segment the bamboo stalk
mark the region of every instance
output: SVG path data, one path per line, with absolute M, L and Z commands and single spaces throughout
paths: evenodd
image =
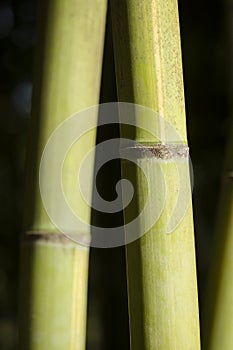
M 162 118 L 159 123 L 147 124 L 146 112 L 134 119 L 142 118 L 146 127 L 151 133 L 138 128 L 133 129 L 123 125 L 121 129 L 121 137 L 133 138 L 141 146 L 135 152 L 138 168 L 133 167 L 126 161 L 122 162 L 123 177 L 130 178 L 134 183 L 136 194 L 134 204 L 124 210 L 125 224 L 142 211 L 148 192 L 152 193 L 152 199 L 145 217 L 140 221 L 141 229 L 160 204 L 162 178 L 158 170 L 161 165 L 166 183 L 167 194 L 165 207 L 156 224 L 140 239 L 126 246 L 128 289 L 130 324 L 131 349 L 135 350 L 200 349 L 199 332 L 198 299 L 197 292 L 192 207 L 188 163 L 188 156 L 182 157 L 172 150 Z M 183 153 L 187 147 L 186 126 L 178 13 L 176 0 L 111 0 L 111 7 L 118 96 L 119 101 L 131 102 L 151 108 L 171 124 L 181 137 L 172 141 Z M 185 189 L 189 205 L 180 222 L 170 235 L 166 234 L 168 221 L 173 211 L 179 190 L 179 183 L 175 169 L 177 165 L 182 168 L 185 180 Z M 148 152 L 141 152 L 140 148 L 152 150 L 153 156 L 145 157 Z M 166 157 L 166 151 L 171 152 L 171 157 Z M 160 140 L 152 135 L 160 135 Z M 159 149 L 163 149 L 163 153 L 159 154 Z M 145 175 L 140 171 L 139 167 L 143 170 Z
M 55 226 L 51 221 L 44 208 L 39 191 L 39 167 L 43 150 L 49 138 L 58 125 L 74 114 L 85 108 L 98 104 L 101 73 L 106 11 L 106 0 L 41 0 L 38 20 L 38 33 L 36 55 L 31 129 L 29 146 L 28 173 L 26 185 L 25 224 L 25 233 L 22 239 L 21 250 L 21 265 L 19 325 L 19 342 L 20 349 L 43 350 L 41 349 L 60 350 L 85 349 L 86 327 L 86 309 L 89 249 L 67 239 Z M 80 213 L 86 222 L 90 222 L 90 209 L 80 198 L 76 199 L 73 189 L 73 179 L 70 174 L 80 163 L 83 155 L 95 144 L 96 131 L 93 130 L 83 137 L 81 147 L 75 147 L 71 155 L 67 156 L 63 173 L 64 186 L 67 191 L 70 201 L 74 204 L 73 209 Z M 55 209 L 60 204 L 53 201 L 55 188 L 50 188 L 49 199 L 53 204 Z M 77 234 L 90 236 L 90 232 L 80 232 L 77 226 Z M 92 184 L 88 182 L 89 194 L 90 199 Z M 94 162 L 90 166 L 90 175 L 93 168 Z M 53 155 L 56 159 L 56 149 Z
M 205 293 L 205 298 L 203 314 L 203 350 L 215 350 L 220 349 L 229 350 L 233 348 L 233 328 L 232 324 L 233 312 L 233 282 L 232 278 L 233 270 L 233 178 L 233 117 L 229 132 L 229 137 L 227 145 L 222 178 L 220 198 L 218 208 L 214 237 L 212 253 L 210 263 L 209 273 Z M 227 33 L 230 52 L 229 59 L 229 73 L 230 78 L 229 85 L 230 87 L 229 92 L 230 110 L 232 116 L 233 114 L 232 102 L 233 92 L 233 73 L 232 69 L 233 51 L 232 24 L 233 15 L 232 8 L 232 2 L 229 0 L 226 4 Z
M 233 265 L 233 258 L 232 254 L 233 248 L 233 161 L 232 163 L 233 155 L 233 128 L 231 128 L 230 139 L 227 149 L 227 154 L 224 168 L 222 186 L 217 219 L 215 237 L 213 244 L 213 252 L 211 258 L 211 262 L 206 291 L 203 315 L 203 349 L 207 350 L 216 350 L 220 349 L 229 350 L 233 348 L 233 329 L 232 325 L 233 309 L 233 285 L 232 281 Z

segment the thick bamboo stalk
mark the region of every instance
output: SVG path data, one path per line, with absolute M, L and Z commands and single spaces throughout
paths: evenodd
M 98 104 L 101 73 L 106 11 L 106 0 L 66 0 L 41 0 L 38 20 L 38 33 L 35 66 L 35 72 L 30 140 L 29 145 L 28 174 L 26 182 L 25 233 L 22 239 L 21 250 L 20 311 L 20 325 L 19 334 L 20 350 L 37 350 L 48 349 L 52 350 L 85 349 L 86 325 L 86 309 L 89 249 L 67 239 L 56 227 L 51 221 L 44 208 L 39 191 L 39 171 L 40 161 L 44 147 L 52 133 L 61 123 L 74 114 L 85 108 Z M 83 137 L 78 147 L 74 146 L 73 152 L 67 155 L 63 171 L 63 181 L 72 209 L 79 213 L 86 222 L 90 222 L 90 208 L 80 197 L 76 199 L 76 193 L 73 188 L 75 172 L 73 178 L 70 174 L 78 168 L 83 156 L 95 143 L 96 130 L 92 130 Z M 56 188 L 50 187 L 49 192 L 49 199 L 53 204 L 54 208 L 59 208 L 59 203 L 54 202 Z M 77 226 L 77 234 L 85 239 L 89 237 L 90 232 L 80 232 Z M 92 185 L 91 181 L 88 185 L 90 200 Z M 92 161 L 89 171 L 90 175 L 94 165 Z M 58 155 L 54 149 L 54 158 Z
M 134 181 L 136 195 L 134 204 L 125 210 L 125 222 L 138 215 L 147 200 L 148 192 L 152 193 L 148 211 L 140 223 L 141 229 L 160 204 L 162 187 L 162 178 L 165 178 L 167 191 L 166 202 L 161 215 L 154 227 L 138 240 L 126 246 L 128 290 L 130 321 L 131 346 L 133 350 L 173 350 L 200 349 L 199 330 L 198 301 L 196 279 L 195 255 L 192 210 L 187 151 L 186 126 L 183 87 L 179 24 L 176 0 L 111 0 L 118 98 L 119 101 L 133 102 L 150 108 L 165 118 L 179 135 L 175 140 L 168 139 L 163 118 L 151 125 L 145 111 L 141 114 L 147 130 L 152 130 L 150 134 L 139 128 L 134 129 L 122 126 L 120 136 L 132 138 L 139 143 L 139 148 L 134 150 L 138 166 L 136 170 L 126 161 L 122 162 L 123 178 L 127 177 Z M 184 195 L 180 198 L 188 197 L 188 208 L 183 214 L 173 232 L 167 235 L 167 225 L 175 206 L 180 187 L 175 167 L 180 166 L 184 175 Z M 184 156 L 172 151 L 171 140 Z M 142 153 L 141 148 L 153 151 Z M 151 134 L 160 135 L 160 140 Z M 162 166 L 163 176 L 158 170 Z M 166 152 L 171 152 L 171 156 L 167 157 Z M 136 115 L 136 123 L 140 116 Z M 143 170 L 145 175 L 140 171 L 139 167 Z

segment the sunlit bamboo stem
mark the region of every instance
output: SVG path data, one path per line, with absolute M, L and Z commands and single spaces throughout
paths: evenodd
M 143 208 L 149 190 L 153 197 L 148 212 L 141 222 L 141 227 L 153 215 L 161 195 L 161 177 L 158 171 L 159 165 L 162 169 L 166 184 L 167 193 L 165 206 L 159 219 L 152 229 L 139 239 L 126 247 L 131 343 L 131 350 L 188 350 L 196 350 L 200 349 L 198 305 L 192 207 L 188 163 L 187 149 L 186 128 L 178 13 L 176 0 L 112 0 L 111 3 L 118 97 L 119 101 L 130 102 L 148 107 L 164 118 L 153 125 L 146 122 L 146 111 L 142 116 L 147 129 L 160 136 L 160 140 L 147 132 L 138 128 L 134 129 L 122 126 L 120 136 L 132 138 L 139 143 L 139 148 L 135 154 L 137 158 L 137 164 L 143 169 L 145 176 L 126 161 L 122 162 L 123 177 L 134 179 L 136 198 L 135 205 L 125 209 L 125 223 L 137 215 Z M 177 196 L 180 189 L 175 166 L 180 166 L 184 174 L 184 190 L 188 200 L 188 208 L 181 216 L 178 225 L 167 235 L 167 225 L 176 204 Z M 169 123 L 180 136 L 173 140 L 173 146 L 166 133 L 165 123 Z M 174 145 L 181 150 L 183 157 L 171 150 Z M 144 156 L 149 152 L 140 152 L 140 147 L 153 152 L 148 158 Z M 171 157 L 164 155 L 171 151 Z M 159 156 L 159 149 L 163 150 Z

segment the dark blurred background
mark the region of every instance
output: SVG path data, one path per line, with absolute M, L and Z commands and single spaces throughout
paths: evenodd
M 230 103 L 229 99 L 230 79 L 229 75 L 231 62 L 229 58 L 228 21 L 226 14 L 227 0 L 180 0 L 179 2 L 187 115 L 189 143 L 194 170 L 194 207 L 199 291 L 201 310 L 210 253 L 218 200 L 224 151 L 230 120 Z M 23 198 L 24 174 L 27 139 L 31 105 L 33 55 L 35 44 L 36 10 L 36 0 L 13 0 L 11 1 L 0 1 L 0 124 L 1 128 L 0 147 L 0 200 L 1 204 L 0 221 L 0 349 L 5 350 L 15 349 L 17 340 L 17 306 L 19 235 L 21 231 Z M 89 294 L 87 350 L 108 350 L 129 349 L 128 321 L 124 248 L 94 249 L 91 252 Z M 110 25 L 108 18 L 101 95 L 101 102 L 113 101 L 116 97 Z M 107 170 L 115 174 L 114 182 L 119 175 L 119 164 L 115 163 Z M 104 190 L 107 194 L 114 189 L 114 183 Z M 98 135 L 99 143 L 103 138 L 103 131 L 99 130 Z M 117 130 L 112 130 L 112 135 L 116 134 Z

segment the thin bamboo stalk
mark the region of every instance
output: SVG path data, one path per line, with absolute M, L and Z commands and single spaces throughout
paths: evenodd
M 38 18 L 38 33 L 36 53 L 31 132 L 29 145 L 28 174 L 26 184 L 25 233 L 22 239 L 21 250 L 21 268 L 19 318 L 19 348 L 25 350 L 37 350 L 48 349 L 52 350 L 85 349 L 86 327 L 86 309 L 88 270 L 89 249 L 67 239 L 55 226 L 51 221 L 44 208 L 39 191 L 39 166 L 43 150 L 49 138 L 58 125 L 74 114 L 85 108 L 98 104 L 101 72 L 106 13 L 106 0 L 41 0 Z M 72 191 L 73 181 L 70 176 L 75 164 L 78 169 L 82 157 L 95 143 L 96 130 L 93 130 L 83 137 L 81 147 L 75 147 L 72 155 L 67 156 L 63 173 L 63 181 L 74 210 L 78 211 L 86 221 L 90 223 L 90 208 L 80 200 L 76 200 Z M 55 188 L 50 188 L 49 199 L 55 207 L 60 205 L 54 201 L 54 194 Z M 77 234 L 90 236 L 90 232 L 80 232 L 77 226 Z M 92 184 L 88 182 L 89 194 L 90 199 Z M 90 164 L 90 174 L 94 164 Z M 53 156 L 56 157 L 56 149 Z
M 147 213 L 140 223 L 142 230 L 144 224 L 154 213 L 156 206 L 160 204 L 162 178 L 157 170 L 161 165 L 166 183 L 167 194 L 165 207 L 157 223 L 142 237 L 136 241 L 126 246 L 128 289 L 129 309 L 130 317 L 131 349 L 135 350 L 200 349 L 198 306 L 192 209 L 188 162 L 188 157 L 180 158 L 175 151 L 169 159 L 164 154 L 158 155 L 158 147 L 168 151 L 172 149 L 167 138 L 166 129 L 162 123 L 151 125 L 146 125 L 146 113 L 143 113 L 144 125 L 156 135 L 160 134 L 160 141 L 147 132 L 138 128 L 133 129 L 123 125 L 121 129 L 121 137 L 133 138 L 145 149 L 151 148 L 155 156 L 143 157 L 140 149 L 136 151 L 137 163 L 143 170 L 146 176 L 142 175 L 142 171 L 134 168 L 126 161 L 122 162 L 123 176 L 134 180 L 135 199 L 134 205 L 124 211 L 125 223 L 139 214 L 145 203 L 148 192 L 152 193 L 152 199 Z M 159 0 L 111 0 L 111 7 L 118 96 L 119 101 L 131 102 L 151 108 L 171 124 L 180 136 L 180 140 L 175 139 L 173 143 L 180 143 L 180 149 L 187 149 L 186 127 L 178 13 L 176 0 L 163 1 Z M 166 234 L 167 225 L 176 202 L 179 185 L 174 165 L 180 165 L 185 175 L 185 189 L 189 205 L 179 224 L 170 235 Z
M 233 329 L 232 325 L 233 309 L 233 284 L 232 280 L 233 266 L 233 257 L 232 253 L 233 249 L 233 161 L 233 126 L 230 135 L 230 141 L 227 148 L 227 154 L 224 168 L 222 186 L 216 225 L 215 238 L 213 244 L 213 251 L 206 290 L 203 317 L 203 349 L 208 350 L 216 350 L 220 349 L 229 350 L 233 348 Z
M 226 149 L 226 154 L 224 164 L 220 198 L 218 208 L 213 247 L 210 263 L 209 273 L 205 293 L 205 300 L 203 309 L 203 350 L 215 350 L 220 349 L 229 350 L 233 348 L 233 327 L 232 323 L 233 313 L 233 282 L 232 278 L 233 272 L 233 184 L 233 117 L 229 133 L 229 137 Z M 233 114 L 232 102 L 233 92 L 233 73 L 232 69 L 233 51 L 232 22 L 233 18 L 232 1 L 227 0 L 225 9 L 226 13 L 227 32 L 229 48 L 229 75 L 230 79 L 229 84 L 230 110 L 232 116 Z

